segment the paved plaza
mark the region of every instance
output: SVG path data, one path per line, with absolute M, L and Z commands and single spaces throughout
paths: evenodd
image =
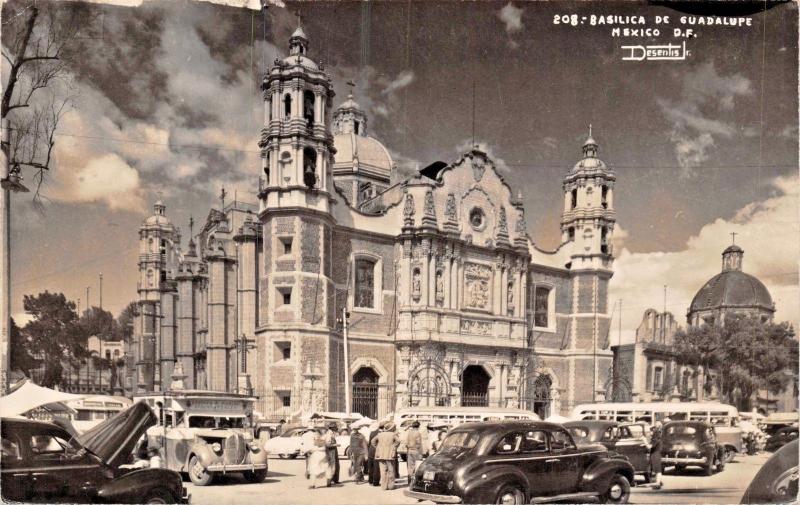
M 336 487 L 308 490 L 308 483 L 304 478 L 304 460 L 291 460 L 271 459 L 269 476 L 265 482 L 260 484 L 249 484 L 237 476 L 231 476 L 209 487 L 197 487 L 187 483 L 193 504 L 202 505 L 253 504 L 304 504 L 325 505 L 348 504 L 413 504 L 418 502 L 403 495 L 403 485 L 406 481 L 405 465 L 401 462 L 401 478 L 397 483 L 398 488 L 388 492 L 366 484 L 357 485 L 347 475 L 348 461 L 342 460 L 341 474 L 345 482 Z M 691 503 L 720 504 L 739 503 L 746 488 L 761 466 L 768 459 L 769 454 L 764 453 L 754 456 L 741 456 L 726 466 L 723 472 L 707 477 L 698 468 L 695 472 L 690 469 L 681 475 L 664 475 L 664 487 L 657 491 L 647 486 L 633 488 L 630 503 Z

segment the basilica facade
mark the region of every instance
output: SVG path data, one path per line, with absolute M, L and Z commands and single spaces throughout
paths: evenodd
M 277 418 L 311 410 L 356 411 L 374 418 L 404 406 L 465 405 L 529 408 L 544 416 L 568 412 L 574 404 L 604 398 L 610 384 L 608 281 L 613 273 L 614 173 L 598 156 L 598 146 L 589 133 L 574 167 L 565 167 L 560 246 L 554 251 L 539 250 L 529 237 L 522 197 L 510 188 L 489 156 L 476 147 L 452 161 L 434 163 L 408 178 L 400 178 L 389 151 L 370 134 L 367 115 L 351 96 L 335 108 L 331 76 L 308 55 L 309 41 L 300 27 L 290 38 L 288 57 L 276 60 L 263 79 L 264 122 L 259 143 L 263 163 L 252 202 L 233 201 L 212 210 L 198 232 L 191 228 L 186 248 L 160 200 L 140 228 L 139 313 L 133 339 L 135 370 L 127 385 L 132 392 L 168 389 L 174 377 L 181 378 L 187 387 L 258 395 L 262 413 Z

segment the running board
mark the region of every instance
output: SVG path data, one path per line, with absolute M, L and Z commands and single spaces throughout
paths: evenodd
M 598 494 L 591 492 L 582 492 L 578 493 L 564 494 L 558 495 L 538 497 L 531 499 L 531 503 L 548 503 L 558 501 L 573 500 L 578 499 L 593 498 L 597 498 Z

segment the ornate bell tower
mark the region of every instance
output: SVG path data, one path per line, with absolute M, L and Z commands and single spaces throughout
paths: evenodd
M 592 136 L 590 126 L 589 135 L 582 148 L 584 156 L 575 165 L 563 180 L 564 206 L 561 220 L 562 242 L 572 242 L 571 269 L 611 269 L 613 257 L 611 238 L 616 217 L 613 204 L 613 194 L 616 175 L 598 156 L 598 145 Z
M 308 55 L 308 37 L 299 26 L 289 40 L 289 56 L 276 60 L 265 76 L 262 85 L 265 108 L 264 125 L 259 143 L 263 162 L 259 186 L 259 218 L 263 240 L 263 267 L 259 273 L 259 310 L 256 325 L 259 362 L 253 369 L 263 376 L 254 378 L 274 399 L 295 410 L 301 406 L 302 399 L 291 393 L 302 388 L 304 372 L 308 370 L 332 370 L 339 365 L 326 350 L 338 345 L 334 312 L 336 300 L 331 263 L 334 219 L 329 211 L 333 202 L 332 158 L 335 151 L 330 126 L 330 112 L 334 93 L 330 77 L 321 63 L 314 62 Z M 329 374 L 315 385 L 332 391 L 336 384 Z M 274 364 L 281 369 L 272 373 Z

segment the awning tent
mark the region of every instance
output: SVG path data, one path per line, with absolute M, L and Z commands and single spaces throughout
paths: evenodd
M 80 395 L 62 392 L 39 386 L 29 381 L 27 381 L 14 391 L 6 396 L 0 397 L 0 415 L 6 417 L 19 416 L 29 411 L 42 406 L 58 402 L 66 402 L 83 398 L 86 395 Z

